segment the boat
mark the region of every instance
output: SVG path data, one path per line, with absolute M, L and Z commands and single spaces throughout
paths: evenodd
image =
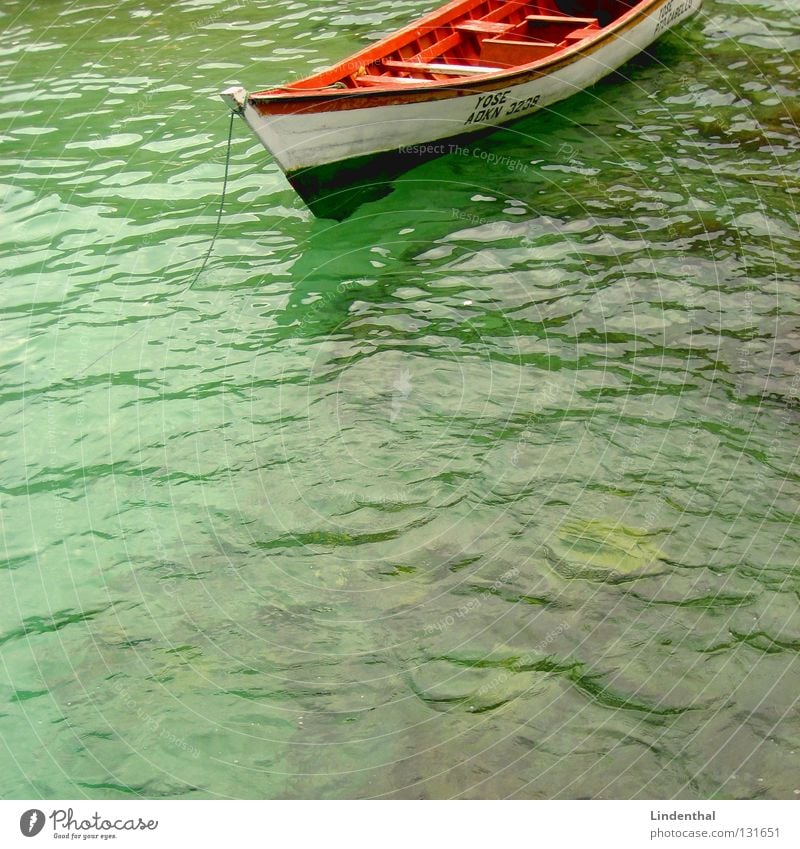
M 271 155 L 314 215 L 343 218 L 374 188 L 384 191 L 393 178 L 429 158 L 449 152 L 451 143 L 531 115 L 590 86 L 641 52 L 663 34 L 697 11 L 703 0 L 536 0 L 528 3 L 503 0 L 455 0 L 329 68 L 297 81 L 251 93 L 236 85 L 220 93 L 227 105 L 240 116 Z

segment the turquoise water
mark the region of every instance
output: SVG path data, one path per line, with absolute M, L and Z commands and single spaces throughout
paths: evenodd
M 394 193 L 341 223 L 312 219 L 262 149 L 237 124 L 223 229 L 207 269 L 190 290 L 214 230 L 229 120 L 215 92 L 236 82 L 255 89 L 324 66 L 431 7 L 430 0 L 311 2 L 7 2 L 0 8 L 1 280 L 0 796 L 7 798 L 253 797 L 797 798 L 800 601 L 797 440 L 800 429 L 798 54 L 800 31 L 792 0 L 707 0 L 703 13 L 591 91 L 400 178 Z

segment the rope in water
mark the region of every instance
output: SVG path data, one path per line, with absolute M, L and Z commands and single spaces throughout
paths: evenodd
M 209 247 L 202 264 L 185 291 L 189 290 L 193 287 L 204 271 L 213 251 L 220 229 L 228 183 L 234 121 L 237 114 L 235 111 L 231 111 L 227 144 L 223 185 L 215 229 Z
M 214 232 L 207 252 L 200 267 L 189 283 L 180 294 L 184 293 L 192 289 L 204 271 L 212 254 L 221 226 L 222 215 L 227 191 L 232 146 L 233 128 L 235 118 L 238 113 L 232 110 L 230 120 L 226 153 L 223 184 L 219 208 Z M 102 359 L 111 354 L 118 348 L 138 335 L 142 332 L 143 327 L 139 327 L 136 331 L 122 340 L 75 374 L 82 375 Z

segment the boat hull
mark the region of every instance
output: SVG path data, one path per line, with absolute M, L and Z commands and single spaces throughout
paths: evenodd
M 562 52 L 545 63 L 439 87 L 407 91 L 358 93 L 344 98 L 339 92 L 329 98 L 241 97 L 240 115 L 266 149 L 270 151 L 298 193 L 316 215 L 339 217 L 334 209 L 351 207 L 354 191 L 373 196 L 376 189 L 426 158 L 448 152 L 448 140 L 463 139 L 530 115 L 587 88 L 650 46 L 657 38 L 699 10 L 703 0 L 656 0 L 639 13 L 625 16 L 594 39 Z M 325 198 L 333 197 L 332 207 Z

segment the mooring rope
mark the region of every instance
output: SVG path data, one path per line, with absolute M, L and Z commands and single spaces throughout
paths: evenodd
M 226 195 L 228 183 L 234 121 L 237 114 L 235 111 L 231 111 L 225 162 L 224 176 L 220 203 L 214 232 L 209 247 L 202 264 L 185 291 L 191 290 L 204 271 L 213 251 L 220 230 L 223 211 Z

